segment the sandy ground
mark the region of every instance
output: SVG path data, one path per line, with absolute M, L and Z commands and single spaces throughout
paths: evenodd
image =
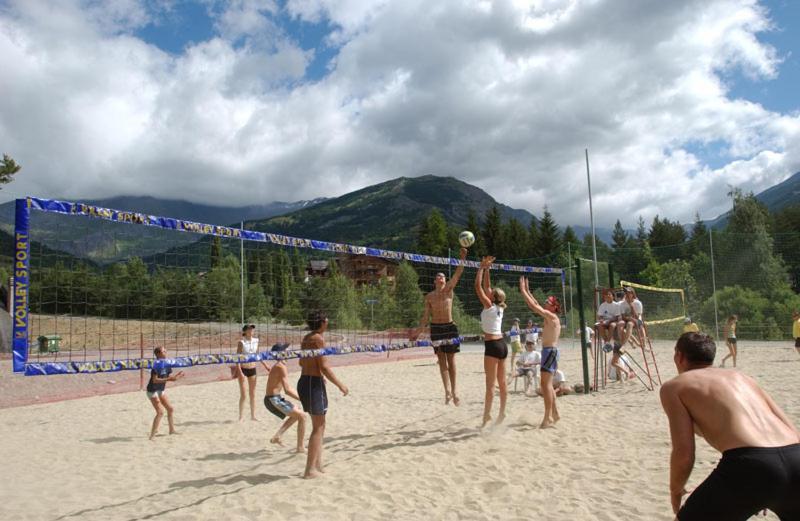
M 600 393 L 559 398 L 562 420 L 555 429 L 538 430 L 543 407 L 541 399 L 511 394 L 506 424 L 482 432 L 478 428 L 483 402 L 482 356 L 475 347 L 458 356 L 462 405 L 446 406 L 433 356 L 390 363 L 340 366 L 335 369 L 352 393 L 344 398 L 329 384 L 330 407 L 325 440 L 326 475 L 319 480 L 301 480 L 304 458 L 266 442 L 280 424 L 261 405 L 264 377 L 258 381 L 258 422 L 236 423 L 237 387 L 230 381 L 171 386 L 168 393 L 175 406 L 179 435 L 146 440 L 153 412 L 143 393 L 131 392 L 0 410 L 0 430 L 3 484 L 0 488 L 0 519 L 30 520 L 259 519 L 494 519 L 672 520 L 667 492 L 669 444 L 666 421 L 655 392 L 648 392 L 639 383 L 613 384 Z M 796 423 L 800 423 L 800 356 L 787 344 L 741 344 L 739 369 L 755 377 Z M 716 464 L 720 456 L 700 441 L 691 486 L 698 484 Z M 561 362 L 571 382 L 581 373 L 578 350 L 565 347 Z M 656 345 L 662 377 L 674 376 L 670 344 Z

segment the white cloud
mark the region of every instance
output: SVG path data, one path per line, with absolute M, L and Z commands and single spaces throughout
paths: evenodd
M 14 183 L 3 188 L 6 196 L 26 194 L 80 198 L 143 193 L 228 205 L 337 195 L 398 176 L 451 175 L 482 187 L 502 202 L 540 214 L 546 203 L 560 224 L 587 223 L 584 147 L 590 152 L 597 224 L 634 224 L 638 214 L 690 221 L 697 210 L 707 219 L 725 210 L 728 184 L 759 191 L 800 170 L 800 114 L 776 114 L 757 104 L 729 97 L 725 77 L 738 70 L 761 82 L 775 78 L 781 65 L 776 50 L 758 40 L 758 33 L 773 27 L 766 11 L 752 0 L 628 0 L 439 1 L 289 0 L 284 12 L 295 19 L 328 23 L 336 29 L 327 42 L 340 47 L 331 73 L 319 81 L 302 81 L 313 57 L 276 23 L 276 2 L 245 0 L 215 5 L 217 37 L 187 47 L 184 53 L 174 57 L 134 37 L 134 29 L 152 21 L 154 14 L 133 0 L 110 2 L 19 1 L 0 11 L 0 65 L 6 73 L 0 79 L 0 144 L 25 168 Z M 713 170 L 685 149 L 689 143 L 721 144 L 729 164 Z

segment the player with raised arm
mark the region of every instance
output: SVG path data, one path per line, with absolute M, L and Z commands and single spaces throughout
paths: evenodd
M 504 420 L 507 397 L 507 384 L 505 366 L 505 361 L 508 355 L 508 349 L 504 340 L 501 327 L 504 311 L 506 307 L 504 291 L 498 288 L 491 288 L 489 272 L 495 257 L 487 256 L 482 259 L 475 279 L 474 288 L 483 308 L 480 316 L 485 346 L 484 360 L 485 380 L 485 398 L 482 428 L 491 420 L 491 413 L 495 384 L 499 384 L 500 408 L 496 423 L 500 423 Z
M 559 353 L 557 348 L 561 329 L 561 324 L 558 314 L 560 310 L 560 304 L 556 296 L 549 296 L 542 307 L 529 290 L 527 277 L 522 276 L 519 281 L 520 291 L 528 306 L 531 310 L 543 317 L 544 323 L 542 334 L 541 373 L 540 387 L 545 406 L 544 416 L 540 428 L 550 428 L 560 419 L 556 404 L 556 397 L 552 382 L 553 377 L 558 368 Z
M 460 263 L 451 280 L 447 281 L 445 274 L 441 272 L 436 274 L 434 281 L 435 288 L 425 296 L 423 313 L 419 326 L 412 334 L 411 339 L 413 342 L 429 324 L 431 341 L 435 343 L 459 338 L 459 333 L 457 327 L 452 318 L 452 306 L 454 295 L 454 290 L 464 271 L 463 261 L 466 259 L 467 249 L 462 247 L 460 251 Z M 456 389 L 457 375 L 455 356 L 460 350 L 458 343 L 446 345 L 433 345 L 434 352 L 437 356 L 438 365 L 445 393 L 445 405 L 452 401 L 457 406 L 461 403 Z

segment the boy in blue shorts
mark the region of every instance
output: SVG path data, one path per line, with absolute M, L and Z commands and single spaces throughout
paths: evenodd
M 552 383 L 553 377 L 558 368 L 559 351 L 557 346 L 560 335 L 561 325 L 559 315 L 561 305 L 555 296 L 548 297 L 544 305 L 540 305 L 530 291 L 526 277 L 520 277 L 520 290 L 529 308 L 544 318 L 544 323 L 542 334 L 541 373 L 540 389 L 544 399 L 545 407 L 544 418 L 539 428 L 548 428 L 553 426 L 560 418 L 556 405 L 556 395 Z
M 270 439 L 270 443 L 282 446 L 281 437 L 294 423 L 298 423 L 297 432 L 297 453 L 304 453 L 305 416 L 303 412 L 285 399 L 281 394 L 281 389 L 289 396 L 301 400 L 296 391 L 288 383 L 288 371 L 284 360 L 277 360 L 269 372 L 266 387 L 266 394 L 264 400 L 264 404 L 267 410 L 279 418 L 285 420 L 274 436 Z M 276 353 L 282 352 L 288 348 L 288 344 L 278 343 L 272 347 L 271 352 Z

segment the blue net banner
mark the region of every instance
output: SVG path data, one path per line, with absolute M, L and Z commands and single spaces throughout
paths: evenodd
M 17 199 L 15 211 L 14 251 L 14 266 L 13 277 L 14 283 L 12 304 L 13 308 L 12 318 L 13 322 L 12 332 L 13 372 L 23 372 L 28 356 L 29 316 L 30 276 L 30 240 L 29 235 L 30 201 L 25 199 Z
M 271 233 L 260 232 L 218 225 L 207 224 L 172 218 L 155 216 L 136 212 L 105 208 L 93 205 L 30 197 L 17 201 L 27 201 L 27 207 L 45 212 L 85 216 L 115 222 L 157 227 L 174 230 L 258 242 L 270 243 L 282 246 L 303 248 L 330 252 L 377 257 L 394 260 L 457 266 L 462 264 L 461 259 L 425 255 L 324 241 L 300 238 Z M 504 271 L 527 273 L 561 274 L 563 279 L 564 274 L 560 268 L 523 266 L 501 263 L 494 263 L 491 268 Z M 480 262 L 467 260 L 462 263 L 465 267 L 479 268 Z
M 166 365 L 178 368 L 218 364 L 234 364 L 263 361 L 275 361 L 296 358 L 311 358 L 321 356 L 345 355 L 355 353 L 377 353 L 402 350 L 411 348 L 458 344 L 465 342 L 475 342 L 483 337 L 475 336 L 464 336 L 446 341 L 419 341 L 391 344 L 376 344 L 333 347 L 311 350 L 304 349 L 275 352 L 268 351 L 254 354 L 208 354 L 162 359 L 144 358 L 117 360 L 75 362 L 44 362 L 28 363 L 24 365 L 24 375 L 29 376 L 109 372 L 139 369 L 151 369 Z

